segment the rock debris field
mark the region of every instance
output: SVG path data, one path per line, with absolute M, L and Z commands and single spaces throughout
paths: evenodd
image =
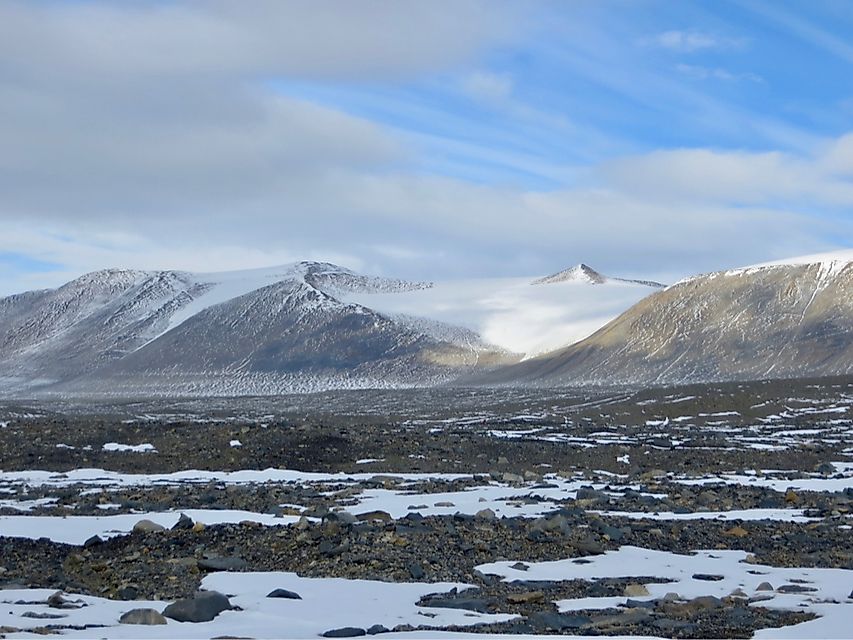
M 6 401 L 0 410 L 0 637 L 139 638 L 471 637 L 548 635 L 683 638 L 851 638 L 853 613 L 853 383 L 845 378 L 820 380 L 709 385 L 636 391 L 460 390 L 358 391 L 264 398 L 106 402 Z

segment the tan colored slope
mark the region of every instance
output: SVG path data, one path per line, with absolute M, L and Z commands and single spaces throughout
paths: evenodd
M 853 373 L 853 265 L 846 263 L 822 263 L 818 264 L 774 266 L 710 274 L 679 283 L 645 299 L 588 338 L 570 347 L 506 368 L 489 380 L 493 382 L 534 382 L 564 384 L 647 384 L 695 381 L 777 378 Z

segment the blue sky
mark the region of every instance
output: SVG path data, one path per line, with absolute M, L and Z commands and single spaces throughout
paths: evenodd
M 849 81 L 853 55 L 853 15 L 847 2 L 588 0 L 510 2 L 467 0 L 406 3 L 366 0 L 351 2 L 186 2 L 8 2 L 0 5 L 0 134 L 4 142 L 0 180 L 0 293 L 58 284 L 87 270 L 114 266 L 207 270 L 256 267 L 299 259 L 327 259 L 366 271 L 421 278 L 522 275 L 552 272 L 581 260 L 609 272 L 670 280 L 698 272 L 853 245 L 853 93 Z
M 559 188 L 574 169 L 623 155 L 676 147 L 705 147 L 742 150 L 807 152 L 822 140 L 847 133 L 853 113 L 853 94 L 844 79 L 853 63 L 853 46 L 842 39 L 853 30 L 853 14 L 844 3 L 763 2 L 642 2 L 563 2 L 531 4 L 520 39 L 486 51 L 476 71 L 439 72 L 405 82 L 341 83 L 274 80 L 269 83 L 275 90 L 338 108 L 398 129 L 419 147 L 421 170 L 487 182 L 509 182 L 531 188 Z

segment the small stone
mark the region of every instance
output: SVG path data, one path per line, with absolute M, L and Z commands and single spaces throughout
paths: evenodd
M 170 528 L 173 530 L 190 530 L 193 528 L 194 524 L 193 520 L 185 514 L 181 513 L 179 518 L 177 522 Z
M 200 532 L 204 531 L 205 527 L 204 523 L 197 521 L 193 524 L 192 529 L 192 531 L 196 533 L 200 533 Z
M 475 515 L 475 517 L 482 520 L 492 521 L 496 520 L 496 516 L 495 512 L 491 509 L 487 509 L 479 510 Z
M 167 606 L 162 613 L 166 617 L 181 622 L 208 622 L 212 620 L 222 612 L 232 608 L 228 598 L 223 594 L 213 591 L 199 591 L 190 599 L 181 599 Z
M 482 598 L 470 597 L 436 597 L 423 602 L 420 606 L 441 608 L 458 609 L 473 611 L 479 613 L 490 613 L 490 601 Z
M 724 575 L 712 574 L 697 573 L 692 575 L 692 578 L 696 580 L 707 581 L 720 581 L 724 579 Z
M 285 589 L 277 588 L 269 593 L 266 597 L 269 598 L 296 599 L 302 599 L 298 593 Z
M 544 628 L 549 630 L 560 631 L 567 629 L 578 629 L 590 623 L 590 617 L 568 614 L 564 614 L 549 612 L 538 612 L 529 617 L 530 623 L 538 628 Z
M 94 535 L 85 540 L 83 544 L 83 548 L 86 549 L 96 546 L 102 543 L 104 541 L 98 535 Z
M 344 638 L 365 636 L 367 632 L 363 628 L 349 627 L 345 627 L 327 631 L 322 634 L 322 637 L 331 638 Z
M 165 527 L 148 519 L 144 519 L 137 522 L 133 527 L 132 531 L 135 533 L 141 533 L 145 534 L 150 533 L 155 533 L 165 531 Z
M 407 568 L 412 579 L 416 580 L 420 580 L 425 576 L 425 572 L 421 564 L 414 562 L 409 564 Z
M 65 599 L 61 591 L 58 591 L 49 596 L 46 602 L 49 607 L 57 609 L 77 609 L 86 605 L 80 601 L 75 602 Z
M 237 557 L 212 557 L 199 560 L 197 565 L 199 569 L 210 571 L 238 571 L 247 567 L 247 562 L 241 558 Z
M 507 457 L 503 456 L 499 456 L 497 460 L 497 464 L 500 465 L 508 465 L 509 461 Z
M 777 590 L 778 593 L 784 593 L 788 594 L 793 593 L 803 593 L 816 592 L 817 590 L 816 588 L 795 584 L 787 584 L 779 587 Z
M 507 601 L 512 604 L 525 604 L 544 601 L 544 593 L 541 591 L 532 591 L 518 594 L 511 594 L 506 597 Z
M 530 566 L 522 562 L 517 562 L 509 567 L 512 569 L 522 571 L 528 571 L 529 567 Z
M 358 521 L 356 516 L 346 511 L 339 511 L 330 513 L 326 516 L 326 520 L 331 521 L 335 521 L 345 525 L 353 525 Z
M 757 586 L 755 590 L 758 591 L 773 591 L 774 589 L 771 583 L 764 581 Z
M 375 510 L 355 515 L 358 520 L 364 522 L 380 521 L 386 523 L 394 520 L 388 512 L 380 510 Z
M 626 585 L 624 590 L 623 595 L 627 597 L 641 597 L 650 595 L 648 588 L 644 585 L 635 583 Z
M 591 538 L 586 538 L 586 539 L 579 541 L 574 544 L 575 549 L 582 555 L 586 556 L 593 555 L 599 555 L 604 553 L 604 547 L 598 542 Z
M 167 624 L 167 619 L 159 612 L 153 609 L 147 608 L 140 608 L 131 610 L 125 613 L 119 618 L 119 623 L 124 624 L 151 625 L 163 625 Z
M 367 635 L 376 635 L 391 632 L 388 628 L 383 625 L 379 624 L 375 624 L 370 627 L 366 630 Z
M 25 618 L 34 619 L 59 619 L 67 617 L 67 614 L 56 614 L 44 612 L 39 612 L 27 611 L 23 613 L 22 612 L 21 617 Z
M 748 535 L 750 532 L 737 525 L 723 532 L 723 535 L 733 537 L 742 538 Z
M 794 490 L 789 488 L 785 494 L 785 502 L 789 504 L 794 504 L 799 503 L 800 499 L 798 495 Z

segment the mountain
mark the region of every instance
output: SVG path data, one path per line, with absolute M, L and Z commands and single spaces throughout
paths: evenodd
M 617 278 L 605 276 L 584 263 L 580 263 L 579 265 L 533 281 L 532 284 L 536 285 L 560 283 L 565 282 L 579 282 L 598 285 L 617 282 L 639 285 L 656 288 L 663 288 L 666 286 L 654 281 Z
M 642 300 L 588 338 L 563 349 L 485 375 L 485 381 L 519 384 L 616 384 L 641 385 L 709 381 L 817 376 L 853 373 L 853 252 L 809 257 L 698 276 L 680 282 Z
M 459 327 L 491 344 L 527 358 L 559 348 L 583 339 L 661 286 L 657 284 L 602 276 L 585 264 L 545 278 L 530 277 L 461 279 L 433 283 L 432 287 L 402 292 L 355 292 L 344 295 L 343 299 L 361 304 L 405 324 L 415 321 L 414 327 L 432 334 L 430 323 L 441 322 L 434 336 L 439 338 L 448 327 Z M 574 273 L 579 277 L 556 277 Z
M 175 271 L 105 270 L 87 274 L 56 289 L 29 292 L 0 299 L 0 390 L 6 394 L 221 395 L 266 394 L 344 388 L 423 386 L 450 382 L 462 375 L 517 361 L 546 338 L 556 347 L 584 337 L 649 292 L 648 287 L 619 282 L 596 288 L 577 283 L 555 284 L 545 288 L 530 287 L 530 278 L 429 283 L 365 276 L 328 263 L 302 262 L 269 269 L 203 274 Z M 526 340 L 534 331 L 537 343 Z M 545 332 L 537 323 L 549 324 Z

